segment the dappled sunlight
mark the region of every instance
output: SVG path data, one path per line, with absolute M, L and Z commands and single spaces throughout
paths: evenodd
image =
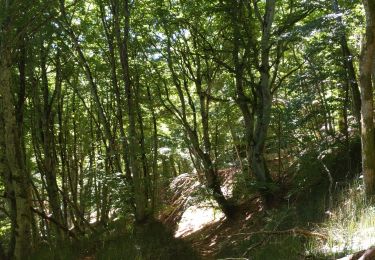
M 195 205 L 191 206 L 187 208 L 183 214 L 178 226 L 177 230 L 174 237 L 184 237 L 199 230 L 209 224 L 217 222 L 221 220 L 225 217 L 221 210 L 217 208 L 217 205 L 212 201 L 205 201 Z
M 324 245 L 323 245 L 321 249 L 323 253 L 329 255 L 334 254 L 338 254 L 342 252 L 356 252 L 361 250 L 365 250 L 375 245 L 375 225 L 371 227 L 364 227 L 356 226 L 352 231 L 348 225 L 349 230 L 341 229 L 333 230 L 332 234 L 330 234 L 330 240 Z
M 168 203 L 174 210 L 171 210 L 164 218 L 164 222 L 169 223 L 173 218 L 178 223 L 176 227 L 175 237 L 185 237 L 209 225 L 225 219 L 223 212 L 220 209 L 216 201 L 213 200 L 209 194 L 205 185 L 201 183 L 197 174 L 192 174 L 184 173 L 174 178 L 169 186 L 169 191 L 174 195 L 169 198 Z M 236 169 L 228 169 L 219 171 L 219 174 L 222 178 L 222 192 L 226 198 L 231 198 L 233 191 L 233 177 L 236 172 Z
M 207 196 L 207 189 L 204 184 L 200 183 L 199 179 L 197 174 L 189 174 L 182 174 L 174 178 L 170 185 L 170 190 L 177 191 L 178 196 L 173 199 L 178 202 L 182 201 L 185 205 L 181 218 L 176 228 L 175 237 L 185 237 L 209 225 L 225 219 L 225 215 L 220 209 L 217 202 Z M 229 168 L 224 170 L 220 170 L 218 173 L 222 180 L 222 184 L 221 189 L 225 197 L 229 198 L 233 196 L 233 190 L 234 176 L 238 171 L 234 168 Z
M 66 0 L 52 1 L 0 0 L 0 259 L 101 259 L 105 260 L 194 259 L 333 259 L 370 248 L 375 252 L 375 131 L 373 87 L 375 78 L 375 0 L 350 1 L 338 0 L 268 0 L 204 1 Z
M 342 199 L 337 204 L 336 208 L 328 213 L 329 217 L 326 222 L 322 225 L 320 232 L 328 234 L 328 240 L 323 244 L 317 247 L 317 251 L 326 255 L 336 255 L 344 253 L 352 253 L 367 249 L 375 245 L 375 207 L 366 202 L 362 184 L 356 183 L 342 193 Z

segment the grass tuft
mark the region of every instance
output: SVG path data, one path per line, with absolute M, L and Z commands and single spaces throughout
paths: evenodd
M 361 181 L 357 180 L 347 188 L 341 191 L 332 210 L 326 212 L 327 216 L 327 220 L 321 224 L 317 231 L 327 235 L 328 239 L 325 243 L 312 242 L 310 245 L 310 252 L 313 254 L 337 257 L 362 250 L 367 249 L 375 244 L 375 205 L 366 200 L 363 185 Z

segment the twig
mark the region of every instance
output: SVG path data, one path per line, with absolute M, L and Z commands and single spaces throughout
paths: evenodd
M 243 256 L 244 256 L 248 255 L 250 251 L 259 246 L 260 246 L 266 242 L 266 240 L 263 240 L 259 242 L 254 244 L 247 249 L 242 255 Z
M 330 211 L 333 206 L 332 204 L 333 204 L 332 190 L 333 184 L 333 179 L 332 175 L 330 171 L 326 165 L 321 159 L 320 161 L 322 165 L 323 165 L 324 169 L 327 174 L 329 181 L 329 209 Z

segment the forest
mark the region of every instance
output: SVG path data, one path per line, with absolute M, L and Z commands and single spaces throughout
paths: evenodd
M 282 259 L 375 259 L 375 141 L 374 122 L 375 50 L 375 0 L 38 0 L 0 0 L 0 260 L 47 259 L 68 260 L 117 259 L 141 260 L 248 259 L 274 260 Z

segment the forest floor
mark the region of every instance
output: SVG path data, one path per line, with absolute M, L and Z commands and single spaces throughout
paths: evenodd
M 241 203 L 236 217 L 230 220 L 225 218 L 221 212 L 217 213 L 217 205 L 206 206 L 213 202 L 196 203 L 192 206 L 180 198 L 189 198 L 194 201 L 191 197 L 197 196 L 193 190 L 198 188 L 195 184 L 196 179 L 181 178 L 174 184 L 178 184 L 179 190 L 176 194 L 180 195 L 173 198 L 174 203 L 170 201 L 171 205 L 186 203 L 186 206 L 178 206 L 179 212 L 174 211 L 169 218 L 180 223 L 176 228 L 175 237 L 180 238 L 197 251 L 202 259 L 274 259 L 281 260 L 286 259 L 290 260 L 311 259 L 335 259 L 356 260 L 366 253 L 374 258 L 362 258 L 366 259 L 375 259 L 375 251 L 368 242 L 374 238 L 374 234 L 360 235 L 366 230 L 372 230 L 374 226 L 372 208 L 361 202 L 361 185 L 357 183 L 342 190 L 335 195 L 336 202 L 329 212 L 322 209 L 318 201 L 317 193 L 322 193 L 323 204 L 327 194 L 323 193 L 319 190 L 307 195 L 312 197 L 314 202 L 311 206 L 305 197 L 289 201 L 282 201 L 272 209 L 265 209 L 259 196 L 254 195 Z M 224 190 L 228 191 L 228 196 L 233 190 L 233 177 L 235 173 L 233 170 L 227 170 L 221 173 L 225 180 Z M 191 211 L 191 207 L 196 211 L 195 215 L 193 211 L 185 216 L 184 212 Z M 181 231 L 181 221 L 184 227 Z M 164 219 L 168 227 L 168 220 Z M 199 205 L 206 205 L 200 208 Z M 216 215 L 211 213 L 216 211 Z
M 198 176 L 185 174 L 187 175 L 177 177 L 172 183 L 170 187 L 172 196 L 165 201 L 174 209 L 162 216 L 161 219 L 167 226 L 175 229 L 175 237 L 180 238 L 189 243 L 195 251 L 196 250 L 203 259 L 218 259 L 227 254 L 236 254 L 236 257 L 246 257 L 253 250 L 267 241 L 265 237 L 242 250 L 240 243 L 245 240 L 249 240 L 253 234 L 261 233 L 267 213 L 264 209 L 260 196 L 254 195 L 243 200 L 237 210 L 236 216 L 232 219 L 227 219 L 219 209 L 216 203 L 204 196 L 200 195 Z M 233 195 L 234 176 L 239 172 L 233 168 L 220 171 L 219 173 L 222 180 L 224 194 L 228 197 Z M 173 223 L 179 223 L 174 226 Z M 226 252 L 228 248 L 230 252 Z
M 282 203 L 273 209 L 265 209 L 259 196 L 254 195 L 241 203 L 238 213 L 234 219 L 226 219 L 214 204 L 210 201 L 198 202 L 193 199 L 198 193 L 192 191 L 191 187 L 199 188 L 195 184 L 196 179 L 187 176 L 178 178 L 178 183 L 184 182 L 186 186 L 180 185 L 179 196 L 174 196 L 174 200 L 180 203 L 185 202 L 185 206 L 176 211 L 173 204 L 170 210 L 170 214 L 164 217 L 164 223 L 157 221 L 136 226 L 129 231 L 121 220 L 111 224 L 104 235 L 99 234 L 66 248 L 61 247 L 52 252 L 44 252 L 31 259 L 75 259 L 84 260 L 103 259 L 114 260 L 120 259 L 161 260 L 176 259 L 181 260 L 248 259 L 274 260 L 331 259 L 355 260 L 366 253 L 373 257 L 375 250 L 364 242 L 374 238 L 374 234 L 359 235 L 359 233 L 374 226 L 375 213 L 366 210 L 364 204 L 361 210 L 363 216 L 368 216 L 367 220 L 362 217 L 356 224 L 359 215 L 351 217 L 349 212 L 356 212 L 350 207 L 345 211 L 345 207 L 352 205 L 358 209 L 360 204 L 345 200 L 346 204 L 336 203 L 343 214 L 337 215 L 338 211 L 332 210 L 331 215 L 336 217 L 325 218 L 323 221 L 310 224 L 306 222 L 296 221 L 296 200 L 287 206 Z M 348 240 L 354 242 L 358 240 L 363 242 L 360 246 L 349 248 Z M 355 196 L 346 190 L 344 195 L 349 199 Z M 189 189 L 191 203 L 186 202 L 185 198 Z M 171 219 L 178 220 L 174 227 L 168 224 Z M 308 208 L 304 203 L 302 212 L 306 212 Z M 352 192 L 357 192 L 358 188 L 351 188 Z
M 262 204 L 259 198 L 255 198 L 245 205 L 247 206 L 240 208 L 236 218 L 231 220 L 223 218 L 219 221 L 206 225 L 201 229 L 184 237 L 184 240 L 190 242 L 193 248 L 197 250 L 203 259 L 216 259 L 217 254 L 225 247 L 231 246 L 235 247 L 239 239 L 241 239 L 248 234 L 250 234 L 261 228 L 261 223 L 260 218 L 262 214 Z

